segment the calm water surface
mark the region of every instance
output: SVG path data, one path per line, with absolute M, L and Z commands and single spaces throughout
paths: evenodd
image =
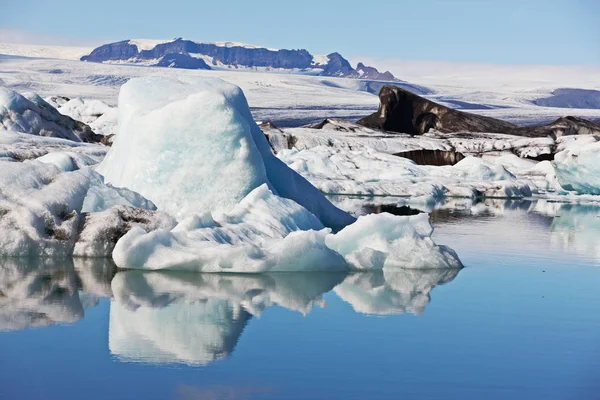
M 431 215 L 436 241 L 454 247 L 467 267 L 459 271 L 402 271 L 362 274 L 280 274 L 244 276 L 125 271 L 116 272 L 106 261 L 45 262 L 0 261 L 0 399 L 487 399 L 600 399 L 600 208 L 539 202 L 495 202 L 459 209 L 436 209 Z

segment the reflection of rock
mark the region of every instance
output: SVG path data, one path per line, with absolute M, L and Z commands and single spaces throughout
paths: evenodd
M 341 299 L 351 304 L 356 311 L 361 313 L 386 315 L 391 314 L 402 314 L 407 312 L 415 314 L 422 314 L 430 300 L 430 292 L 436 286 L 450 282 L 457 276 L 459 270 L 438 269 L 426 270 L 403 270 L 388 270 L 366 273 L 361 273 L 350 275 L 340 284 L 334 290 Z
M 78 279 L 78 285 L 85 293 L 96 296 L 112 298 L 111 282 L 117 271 L 117 269 L 113 261 L 107 258 L 73 258 L 74 266 Z
M 0 260 L 0 330 L 19 330 L 28 328 L 52 325 L 56 323 L 72 323 L 83 318 L 83 308 L 76 286 L 76 278 L 72 263 L 64 260 L 59 261 L 32 259 L 5 258 Z
M 112 289 L 115 299 L 111 304 L 109 335 L 109 346 L 112 353 L 130 361 L 152 362 L 159 363 L 177 362 L 189 364 L 206 364 L 218 359 L 226 358 L 233 350 L 248 320 L 270 306 L 278 305 L 305 313 L 314 305 L 323 303 L 321 296 L 343 280 L 344 275 L 327 273 L 299 274 L 295 273 L 260 275 L 243 275 L 193 274 L 178 272 L 158 272 L 124 271 L 116 274 L 112 282 Z

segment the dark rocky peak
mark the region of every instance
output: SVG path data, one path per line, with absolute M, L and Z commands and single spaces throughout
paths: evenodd
M 210 70 L 211 68 L 204 60 L 190 56 L 189 54 L 177 53 L 170 53 L 163 56 L 156 65 L 160 67 L 178 68 L 187 69 L 197 69 Z
M 600 134 L 600 126 L 590 121 L 574 117 L 561 118 L 549 124 L 534 126 L 518 126 L 508 122 L 489 117 L 482 116 L 452 109 L 417 95 L 399 87 L 390 85 L 384 85 L 379 93 L 380 105 L 377 112 L 356 122 L 369 128 L 414 135 L 421 135 L 431 130 L 435 130 L 442 133 L 467 132 L 478 132 L 507 134 L 530 137 L 556 137 L 565 135 L 584 134 Z
M 393 82 L 394 81 L 398 81 L 391 72 L 387 71 L 383 72 L 379 72 L 375 67 L 366 66 L 360 61 L 357 66 L 356 70 L 362 79 L 368 79 Z
M 345 59 L 340 53 L 335 52 L 326 56 L 329 60 L 323 71 L 321 75 L 328 76 L 335 76 L 356 78 L 360 75 L 353 69 L 348 60 Z
M 119 42 L 107 44 L 101 46 L 95 49 L 87 56 L 81 57 L 81 61 L 100 62 L 112 60 L 126 60 L 136 58 L 138 54 L 138 47 L 129 43 L 129 40 L 125 40 Z

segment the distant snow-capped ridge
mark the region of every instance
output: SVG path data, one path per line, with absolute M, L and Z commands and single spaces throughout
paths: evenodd
M 126 63 L 175 68 L 194 69 L 241 69 L 284 72 L 316 75 L 387 81 L 399 81 L 389 72 L 380 72 L 375 68 L 359 64 L 354 69 L 346 58 L 336 52 L 326 55 L 314 55 L 303 49 L 292 50 L 282 49 L 273 49 L 236 42 L 199 42 L 178 38 L 170 41 L 141 39 L 127 40 L 106 44 L 96 48 L 88 55 L 81 57 L 81 61 L 105 63 Z

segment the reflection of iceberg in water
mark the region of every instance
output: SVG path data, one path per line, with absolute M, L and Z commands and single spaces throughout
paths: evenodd
M 566 204 L 562 204 L 556 213 L 551 226 L 551 244 L 560 246 L 566 250 L 590 256 L 600 260 L 600 206 L 593 204 L 586 205 Z
M 359 273 L 350 275 L 339 285 L 333 290 L 343 300 L 351 304 L 355 311 L 367 314 L 377 314 L 382 315 L 411 313 L 419 315 L 423 313 L 430 300 L 430 291 L 437 286 L 450 282 L 458 275 L 459 270 L 440 269 L 422 270 L 385 270 L 367 273 Z
M 127 361 L 162 363 L 206 364 L 218 359 L 226 358 L 233 350 L 246 324 L 253 315 L 259 315 L 268 307 L 276 305 L 305 313 L 315 305 L 323 304 L 322 295 L 344 279 L 344 274 L 298 273 L 251 275 L 192 274 L 180 272 L 159 272 L 125 271 L 117 273 L 112 282 L 112 290 L 115 299 L 111 304 L 109 332 L 109 346 L 112 353 Z
M 52 325 L 58 323 L 72 323 L 83 318 L 84 312 L 77 288 L 75 273 L 71 262 L 64 260 L 37 260 L 2 258 L 0 262 L 0 331 L 15 330 Z

